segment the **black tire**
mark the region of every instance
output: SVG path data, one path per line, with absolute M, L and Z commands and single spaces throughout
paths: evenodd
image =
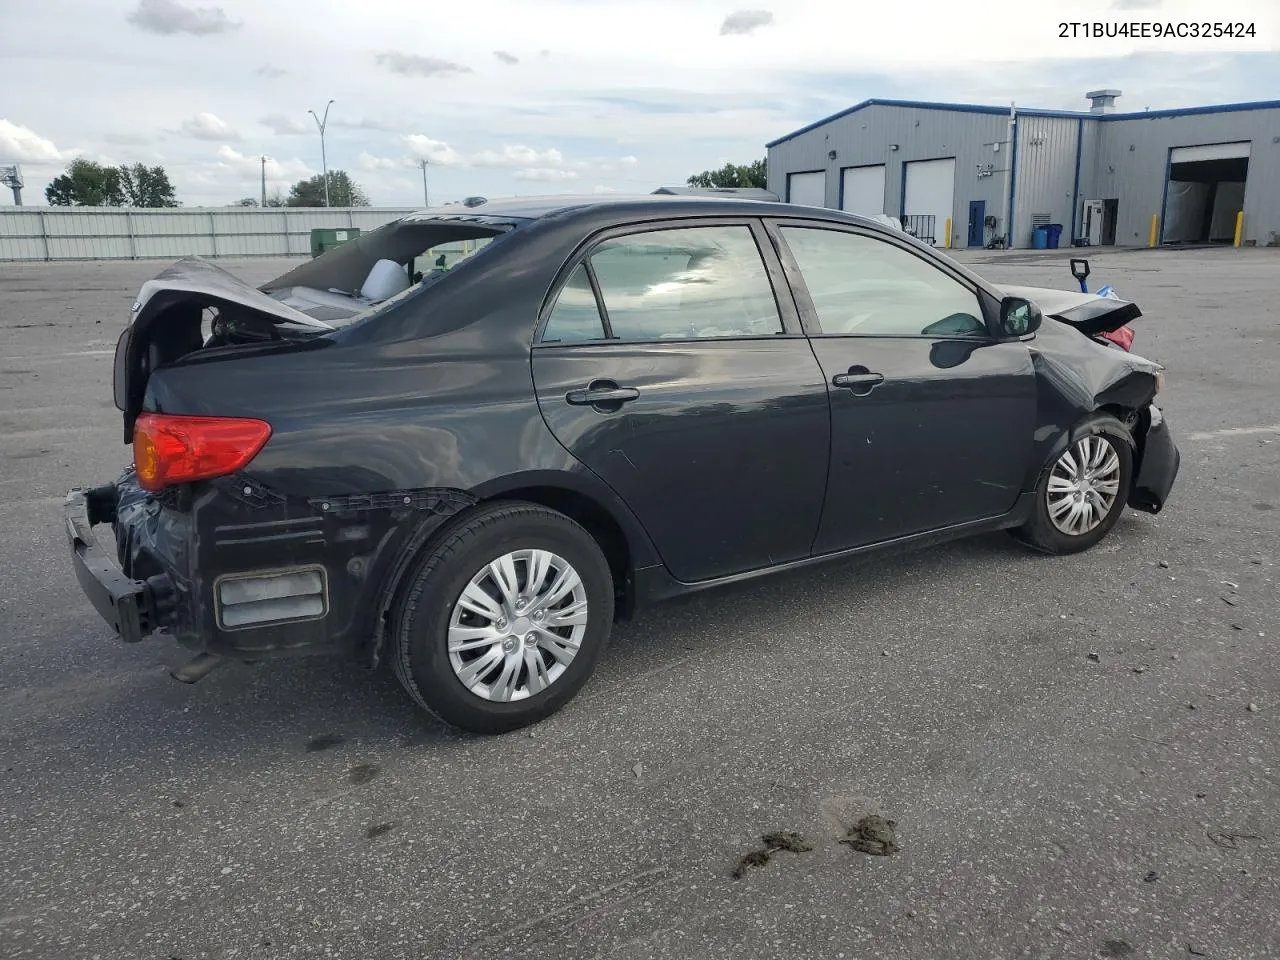
M 1117 495 L 1101 523 L 1085 533 L 1073 535 L 1060 530 L 1051 520 L 1049 512 L 1049 485 L 1054 467 L 1062 455 L 1061 451 L 1043 468 L 1035 493 L 1035 506 L 1030 520 L 1022 526 L 1009 531 L 1019 540 L 1035 549 L 1054 555 L 1064 555 L 1078 553 L 1092 548 L 1110 532 L 1125 509 L 1132 481 L 1134 457 L 1133 437 L 1119 420 L 1108 414 L 1095 414 L 1085 420 L 1072 431 L 1066 449 L 1070 450 L 1085 437 L 1100 437 L 1110 444 L 1119 459 L 1119 487 Z
M 586 683 L 607 645 L 614 617 L 614 585 L 608 561 L 590 533 L 568 517 L 541 506 L 520 502 L 498 502 L 482 507 L 450 526 L 410 571 L 393 613 L 391 661 L 396 677 L 419 705 L 448 724 L 476 734 L 495 734 L 507 732 L 541 721 L 564 707 Z M 588 608 L 586 629 L 579 649 L 562 674 L 544 689 L 521 700 L 503 702 L 491 701 L 467 689 L 454 670 L 448 651 L 449 625 L 455 603 L 468 583 L 484 566 L 514 550 L 544 548 L 567 561 L 576 570 L 585 591 Z

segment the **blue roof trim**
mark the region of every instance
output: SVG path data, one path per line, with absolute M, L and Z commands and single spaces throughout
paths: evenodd
M 1086 111 L 1065 111 L 1029 108 L 1017 108 L 1016 113 L 1021 116 L 1098 120 L 1103 122 L 1143 119 L 1162 118 L 1273 109 L 1280 109 L 1280 100 L 1273 100 L 1157 110 L 1126 113 L 1096 114 Z M 872 98 L 821 119 L 767 143 L 766 149 L 770 148 L 872 106 L 882 106 L 992 115 L 1008 115 L 1009 107 Z
M 1280 109 L 1280 100 L 1274 100 L 1191 107 L 1105 115 L 1099 118 L 1108 121 L 1199 115 L 1273 109 Z

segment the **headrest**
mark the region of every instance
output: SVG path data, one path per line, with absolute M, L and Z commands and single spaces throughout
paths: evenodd
M 362 286 L 360 294 L 364 299 L 375 302 L 386 300 L 407 289 L 411 283 L 404 267 L 391 260 L 383 259 L 376 262 Z

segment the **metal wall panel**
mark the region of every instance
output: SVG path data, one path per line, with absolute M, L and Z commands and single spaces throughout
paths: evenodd
M 1009 152 L 1007 115 L 964 113 L 926 108 L 882 105 L 877 104 L 837 119 L 768 149 L 768 189 L 784 197 L 787 173 L 820 169 L 828 170 L 826 206 L 839 209 L 840 168 L 885 163 L 886 182 L 884 214 L 901 215 L 904 164 L 911 161 L 955 157 L 956 179 L 952 214 L 952 245 L 959 246 L 966 242 L 969 201 L 985 201 L 987 214 L 1003 217 L 1002 197 Z M 936 225 L 940 244 L 944 224 Z
M 7 212 L 0 216 L 0 237 L 39 237 L 43 235 L 43 229 L 41 223 L 41 216 L 38 212 L 25 210 L 15 210 L 11 213 Z
M 0 260 L 125 259 L 148 258 L 179 259 L 197 254 L 204 257 L 310 255 L 310 230 L 315 227 L 357 227 L 367 232 L 416 210 L 412 208 L 336 208 L 322 209 L 276 208 L 257 210 L 242 208 L 141 209 L 101 208 L 29 208 L 0 208 L 0 240 L 10 238 L 0 246 Z
M 130 254 L 130 243 L 128 237 L 111 237 L 51 236 L 48 240 L 49 260 L 112 259 L 128 258 Z
M 1017 170 L 1013 216 L 1013 246 L 1028 247 L 1032 245 L 1032 217 L 1038 214 L 1047 215 L 1050 222 L 1063 225 L 1061 244 L 1069 246 L 1077 137 L 1080 121 L 1075 118 L 1044 117 L 1028 115 L 1018 117 Z
M 10 237 L 0 235 L 0 261 L 12 261 L 45 260 L 44 240 L 38 237 Z
M 1172 148 L 1249 140 L 1253 142 L 1244 201 L 1245 217 L 1243 243 L 1280 244 L 1280 109 L 1230 111 L 1171 117 L 1135 117 L 1099 123 L 1099 152 L 1087 179 L 1089 199 L 1118 198 L 1116 244 L 1143 247 L 1147 245 L 1152 215 L 1161 215 L 1169 152 Z
M 212 236 L 168 236 L 160 235 L 140 237 L 136 239 L 137 257 L 143 259 L 150 258 L 179 259 L 189 256 L 211 257 L 214 253 Z

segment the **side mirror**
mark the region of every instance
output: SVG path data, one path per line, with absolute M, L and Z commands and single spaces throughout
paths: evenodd
M 1001 300 L 1000 311 L 1000 329 L 1005 336 L 1017 338 L 1031 334 L 1040 328 L 1042 321 L 1042 314 L 1039 308 L 1032 302 L 1020 297 L 1006 297 Z

